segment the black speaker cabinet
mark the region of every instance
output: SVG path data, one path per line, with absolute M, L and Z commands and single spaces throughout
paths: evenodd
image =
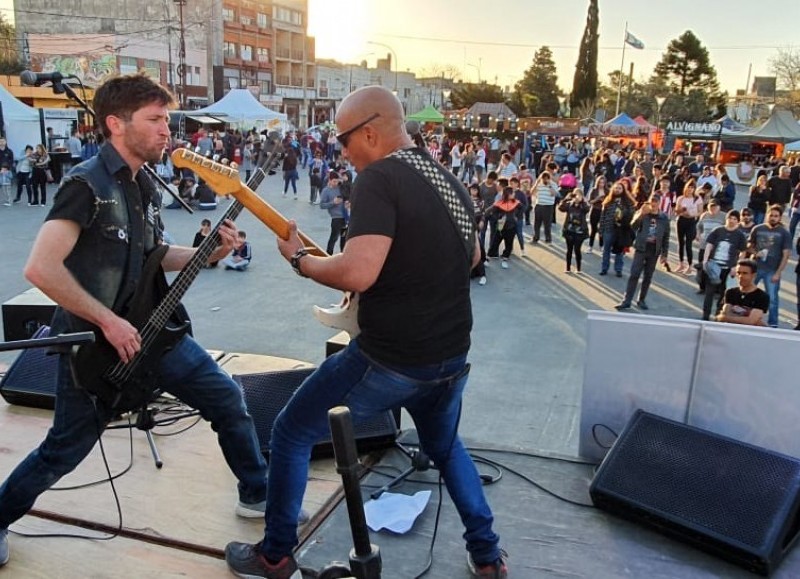
M 242 388 L 244 397 L 248 410 L 253 418 L 262 452 L 268 457 L 272 428 L 277 416 L 306 377 L 313 372 L 316 368 L 305 368 L 292 370 L 236 375 L 231 376 Z M 392 412 L 388 411 L 366 421 L 353 420 L 358 452 L 365 452 L 393 445 L 397 435 L 397 426 Z M 333 456 L 333 449 L 329 436 L 314 447 L 312 457 Z
M 638 522 L 760 574 L 767 575 L 774 571 L 798 537 L 798 505 L 800 494 L 800 460 L 666 419 L 638 410 L 632 417 L 597 471 L 589 489 L 594 505 L 616 515 Z
M 48 409 L 54 409 L 55 405 L 56 375 L 59 355 L 47 355 L 48 348 L 31 348 L 23 350 L 11 365 L 0 381 L 0 394 L 8 403 L 25 406 Z M 49 334 L 49 326 L 43 326 L 30 337 L 39 338 L 46 338 Z
M 4 341 L 29 340 L 41 326 L 49 325 L 56 307 L 55 303 L 36 288 L 32 288 L 10 299 L 2 304 L 2 310 L 4 337 Z

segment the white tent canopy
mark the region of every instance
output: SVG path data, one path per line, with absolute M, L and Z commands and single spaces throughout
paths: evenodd
M 8 141 L 8 146 L 13 152 L 16 160 L 26 145 L 34 146 L 41 142 L 41 126 L 39 110 L 22 102 L 12 95 L 4 86 L 0 85 L 0 103 L 2 107 L 4 125 L 3 129 Z
M 221 122 L 238 125 L 242 128 L 249 128 L 249 126 L 258 125 L 272 129 L 285 129 L 287 125 L 287 115 L 276 112 L 264 106 L 246 89 L 233 89 L 220 100 L 206 107 L 190 111 L 182 111 L 188 116 L 193 118 L 200 117 L 213 117 Z

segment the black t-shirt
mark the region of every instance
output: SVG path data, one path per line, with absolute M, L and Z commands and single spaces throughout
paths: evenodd
M 470 259 L 443 203 L 430 183 L 399 160 L 387 158 L 375 162 L 358 174 L 352 196 L 348 240 L 363 235 L 382 235 L 393 239 L 384 265 L 375 283 L 360 296 L 358 320 L 361 331 L 358 340 L 365 353 L 380 362 L 398 365 L 413 365 L 437 363 L 464 353 L 469 349 L 472 318 L 470 295 Z M 443 171 L 470 212 L 474 209 L 467 192 L 451 173 Z
M 747 236 L 740 228 L 730 231 L 722 225 L 711 231 L 706 239 L 706 244 L 710 244 L 714 246 L 713 254 L 710 258 L 721 265 L 721 267 L 730 269 L 736 264 L 739 254 L 747 247 Z
M 752 308 L 756 308 L 766 313 L 769 308 L 769 296 L 765 291 L 758 288 L 748 293 L 744 293 L 740 288 L 736 287 L 726 290 L 724 297 L 724 304 L 730 305 L 731 312 L 736 315 L 746 317 L 749 315 Z
M 783 205 L 788 204 L 791 199 L 792 191 L 791 179 L 774 176 L 768 180 L 768 183 L 771 193 L 769 200 L 770 203 L 778 203 Z

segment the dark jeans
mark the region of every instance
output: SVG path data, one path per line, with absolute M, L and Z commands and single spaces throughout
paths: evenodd
M 245 406 L 240 388 L 190 336 L 185 336 L 175 347 L 163 356 L 158 366 L 159 386 L 198 410 L 216 432 L 225 460 L 238 480 L 239 499 L 246 503 L 261 502 L 266 496 L 266 463 L 261 453 L 253 422 Z M 86 392 L 73 383 L 67 355 L 60 355 L 56 389 L 56 403 L 52 427 L 39 447 L 31 452 L 14 470 L 0 488 L 0 529 L 4 529 L 27 513 L 39 495 L 56 483 L 60 478 L 74 470 L 93 448 L 99 435 L 115 414 L 98 401 L 95 405 Z
M 331 218 L 331 231 L 326 250 L 329 255 L 333 254 L 336 242 L 338 239 L 340 251 L 344 249 L 345 238 L 343 234 L 346 225 L 345 218 Z
M 46 171 L 43 169 L 34 168 L 32 174 L 33 196 L 33 200 L 29 202 L 36 204 L 46 204 L 47 190 L 46 191 L 47 181 Z
M 504 241 L 504 249 L 502 257 L 507 259 L 511 255 L 514 239 L 516 235 L 516 227 L 508 227 L 498 233 L 493 237 L 491 245 L 488 252 L 488 257 L 498 257 L 500 242 Z
M 600 220 L 602 213 L 602 209 L 596 207 L 592 207 L 590 214 L 590 224 L 589 247 L 593 249 L 595 237 L 599 232 L 599 226 Z M 603 239 L 602 235 L 599 235 L 599 244 L 601 248 L 603 244 Z
M 286 194 L 288 190 L 290 183 L 295 196 L 297 193 L 297 188 L 296 184 L 299 176 L 297 170 L 284 170 L 284 186 L 283 193 Z
M 33 195 L 31 177 L 31 172 L 26 173 L 18 172 L 16 176 L 17 180 L 17 190 L 16 194 L 15 201 L 20 201 L 23 188 L 23 186 L 26 190 L 29 204 L 33 202 Z
M 427 365 L 388 367 L 367 357 L 359 348 L 359 340 L 355 339 L 343 350 L 325 359 L 316 371 L 304 381 L 275 420 L 270 445 L 270 468 L 265 536 L 260 551 L 269 559 L 278 560 L 291 553 L 298 542 L 297 520 L 307 482 L 310 456 L 313 445 L 330 434 L 327 412 L 331 407 L 348 405 L 354 420 L 369 418 L 390 409 L 404 407 L 412 417 L 422 446 L 438 469 L 465 528 L 464 538 L 474 561 L 494 561 L 499 555 L 499 537 L 492 531 L 493 515 L 485 497 L 478 473 L 457 432 L 463 395 L 468 375 L 465 354 Z
M 645 251 L 640 251 L 636 250 L 632 262 L 625 295 L 623 302 L 630 303 L 632 299 L 639 281 L 639 278 L 643 276 L 642 282 L 639 294 L 639 301 L 645 301 L 651 283 L 652 277 L 657 265 L 658 257 L 656 250 L 655 243 L 647 243 Z
M 537 204 L 534 208 L 533 240 L 538 241 L 540 237 L 540 231 L 543 224 L 544 228 L 545 239 L 548 243 L 552 241 L 552 232 L 551 234 L 552 225 L 555 213 L 554 209 L 554 205 L 543 205 Z
M 716 295 L 717 299 L 717 306 L 715 312 L 715 316 L 721 312 L 723 299 L 726 288 L 726 282 L 730 274 L 730 268 L 722 268 L 720 274 L 721 283 L 714 285 L 710 283 L 707 275 L 704 271 L 702 274 L 704 284 L 703 320 L 708 320 L 710 319 L 713 302 Z
M 682 264 L 684 261 L 684 254 L 688 264 L 691 265 L 693 261 L 692 244 L 696 236 L 696 219 L 689 217 L 679 216 L 677 220 L 678 247 L 679 253 L 679 258 Z
M 574 254 L 577 271 L 581 271 L 581 247 L 583 242 L 586 237 L 583 235 L 565 234 L 566 248 L 566 268 L 567 270 L 571 269 L 572 257 Z

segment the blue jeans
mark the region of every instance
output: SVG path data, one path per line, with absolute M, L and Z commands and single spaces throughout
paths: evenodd
M 614 231 L 607 231 L 602 233 L 603 248 L 601 264 L 601 272 L 606 273 L 610 266 L 610 257 L 612 252 L 612 248 L 616 235 Z M 614 254 L 615 258 L 614 266 L 615 272 L 622 273 L 624 265 L 624 256 L 622 252 Z
M 238 480 L 239 499 L 247 504 L 262 501 L 266 495 L 266 462 L 261 453 L 252 420 L 245 407 L 240 388 L 190 336 L 185 336 L 173 349 L 163 356 L 159 365 L 159 387 L 173 394 L 190 406 L 198 410 L 218 434 L 219 443 L 227 463 Z M 93 448 L 100 433 L 115 414 L 99 402 L 95 405 L 85 391 L 75 386 L 72 379 L 67 355 L 61 355 L 57 374 L 56 401 L 53 424 L 44 441 L 19 464 L 0 488 L 0 529 L 6 528 L 28 512 L 39 495 L 77 467 Z
M 769 297 L 768 325 L 772 327 L 777 327 L 778 323 L 779 296 L 780 286 L 780 280 L 773 282 L 771 277 L 776 273 L 773 271 L 769 271 L 758 269 L 755 276 L 754 284 L 758 285 L 759 281 L 764 281 L 764 288 Z
M 797 227 L 800 222 L 800 208 L 791 210 L 791 215 L 789 229 L 791 241 L 794 242 Z
M 464 525 L 467 548 L 477 563 L 491 562 L 499 557 L 498 537 L 492 530 L 493 516 L 485 498 L 477 470 L 457 434 L 463 392 L 467 379 L 466 354 L 437 364 L 390 368 L 372 361 L 361 351 L 357 340 L 352 340 L 345 349 L 326 359 L 316 371 L 304 381 L 274 422 L 270 448 L 270 466 L 266 518 L 266 532 L 261 552 L 270 559 L 277 560 L 291 553 L 297 542 L 297 522 L 307 481 L 310 455 L 313 445 L 329 434 L 327 410 L 339 405 L 348 405 L 354 419 L 368 417 L 403 405 L 414 420 L 422 447 L 438 468 Z

